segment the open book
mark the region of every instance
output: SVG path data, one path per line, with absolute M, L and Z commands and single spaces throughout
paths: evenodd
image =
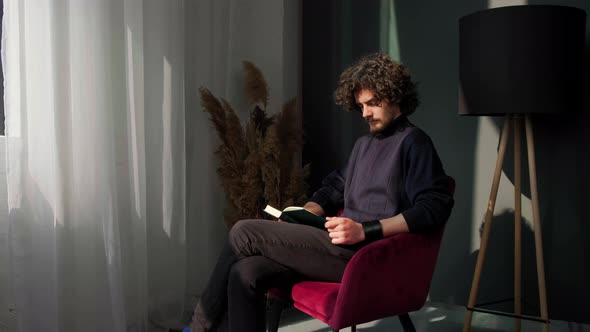
M 275 208 L 269 205 L 267 205 L 264 210 L 268 214 L 275 217 L 287 222 L 306 225 L 318 228 L 326 231 L 324 224 L 327 220 L 325 218 L 315 214 L 312 212 L 303 208 L 304 207 L 291 206 L 286 208 L 282 211 Z

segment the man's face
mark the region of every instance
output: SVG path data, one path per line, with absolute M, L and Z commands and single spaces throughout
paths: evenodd
M 356 96 L 356 102 L 363 117 L 369 125 L 370 133 L 379 133 L 389 126 L 393 120 L 401 114 L 398 103 L 390 103 L 386 100 L 378 100 L 374 98 L 373 92 L 367 89 L 362 89 Z

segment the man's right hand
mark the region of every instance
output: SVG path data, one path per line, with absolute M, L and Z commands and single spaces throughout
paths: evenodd
M 364 230 L 362 224 L 348 218 L 338 217 L 326 217 L 327 221 L 325 224 L 325 226 L 328 231 L 333 244 L 355 244 L 364 240 L 365 240 L 365 235 Z

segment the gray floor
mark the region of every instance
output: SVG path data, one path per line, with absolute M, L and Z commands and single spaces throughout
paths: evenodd
M 464 307 L 451 306 L 444 304 L 429 303 L 419 311 L 410 314 L 416 328 L 418 332 L 429 332 L 433 331 L 440 332 L 456 332 L 462 330 L 465 311 Z M 292 308 L 285 311 L 282 318 L 279 332 L 328 332 L 333 331 L 327 325 L 318 320 L 313 319 Z M 514 331 L 514 320 L 508 317 L 479 313 L 474 313 L 471 331 L 478 332 Z M 395 317 L 364 324 L 357 327 L 357 331 L 376 332 L 403 332 L 399 320 Z M 573 332 L 590 331 L 590 325 L 558 321 L 550 321 L 550 332 Z M 522 331 L 542 331 L 542 323 L 522 320 Z M 345 332 L 351 330 L 347 328 L 340 331 Z

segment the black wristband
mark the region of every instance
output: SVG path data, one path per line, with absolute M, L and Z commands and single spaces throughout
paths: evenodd
M 367 221 L 360 223 L 362 224 L 365 235 L 365 242 L 372 242 L 383 238 L 383 233 L 382 226 L 380 220 L 370 220 L 372 221 Z

